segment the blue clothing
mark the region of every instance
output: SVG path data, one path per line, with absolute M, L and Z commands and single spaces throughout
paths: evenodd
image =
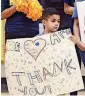
M 85 1 L 85 0 L 76 0 L 76 2 Z
M 73 13 L 72 18 L 78 18 L 77 7 L 74 7 L 74 9 Z
M 69 6 L 74 7 L 75 0 L 64 0 L 64 3 L 67 3 Z M 72 34 L 73 34 L 73 22 L 72 15 L 68 15 L 69 17 L 70 26 Z
M 64 3 L 66 3 L 71 6 L 74 7 L 74 4 L 75 0 L 64 0 Z
M 78 16 L 77 7 L 75 5 L 72 17 L 74 18 L 78 18 Z M 80 2 L 81 1 L 85 1 L 85 0 L 76 0 Z
M 81 60 L 82 59 L 84 65 L 85 67 L 85 51 L 81 51 L 80 49 Z M 76 5 L 73 12 L 73 16 L 71 17 L 75 18 L 78 18 L 77 6 L 76 8 Z M 85 1 L 85 0 L 82 0 L 84 1 Z
M 21 36 L 23 39 L 23 35 L 25 35 L 27 37 L 32 37 L 38 34 L 39 32 L 39 21 L 37 21 L 33 22 L 31 19 L 27 18 L 25 14 L 20 12 L 15 12 L 13 15 L 8 18 L 7 19 L 5 25 L 5 32 L 10 33 L 8 34 L 13 34 L 15 38 L 19 36 Z M 1 0 L 1 11 L 3 11 L 8 8 L 10 7 L 9 1 L 11 0 Z M 12 37 L 7 37 L 10 38 Z M 42 0 L 38 0 L 40 1 Z

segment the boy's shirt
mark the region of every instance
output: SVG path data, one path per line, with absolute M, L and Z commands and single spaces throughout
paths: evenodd
M 43 35 L 44 33 L 44 27 L 42 23 L 39 23 L 39 34 L 37 35 Z

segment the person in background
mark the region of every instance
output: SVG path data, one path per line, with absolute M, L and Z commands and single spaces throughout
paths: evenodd
M 85 48 L 84 50 L 85 46 L 85 42 L 81 42 L 80 34 L 79 23 L 77 9 L 77 7 L 75 5 L 74 9 L 72 17 L 73 17 L 74 21 L 73 29 L 74 31 L 73 30 L 74 34 L 74 37 L 71 37 L 73 41 L 76 41 L 76 43 L 79 48 L 80 55 L 83 63 L 85 68 Z M 85 76 L 83 76 L 83 77 L 84 87 L 85 85 Z M 85 1 L 85 0 L 78 0 L 78 1 L 82 2 L 80 1 Z M 83 52 L 82 50 L 83 48 Z M 80 66 L 81 68 L 81 65 Z
M 66 13 L 69 17 L 69 20 L 70 26 L 69 26 L 71 30 L 71 31 L 73 35 L 73 21 L 72 16 L 74 8 L 74 5 L 75 1 L 73 0 L 64 0 L 64 9 L 65 15 Z M 71 92 L 70 95 L 77 95 L 77 91 L 73 92 Z M 77 55 L 79 59 L 80 63 L 81 62 L 79 52 L 78 54 L 78 50 L 75 51 L 77 51 Z M 76 47 L 76 49 L 77 49 L 77 48 Z
M 36 36 L 39 32 L 39 21 L 32 21 L 31 19 L 27 18 L 25 14 L 20 12 L 17 12 L 16 10 L 16 6 L 14 5 L 10 5 L 10 0 L 1 0 L 1 20 L 6 19 L 5 28 L 5 39 L 10 39 L 21 38 L 32 37 Z M 41 0 L 39 0 L 40 2 L 41 3 L 42 3 Z
M 69 17 L 70 28 L 73 35 L 73 22 L 72 15 L 73 13 L 75 0 L 64 0 L 64 9 L 65 15 L 66 13 Z
M 80 41 L 80 35 L 79 22 L 78 18 L 77 7 L 75 6 L 73 14 L 74 22 L 74 26 L 73 27 L 74 31 L 74 35 L 77 39 L 78 40 Z M 82 61 L 83 61 L 85 67 L 85 51 L 81 52 L 83 51 L 80 51 Z M 83 0 L 83 1 L 84 1 L 85 0 Z

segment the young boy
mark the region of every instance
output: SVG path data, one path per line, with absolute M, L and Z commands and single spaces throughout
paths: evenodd
M 50 7 L 46 8 L 43 12 L 42 17 L 42 23 L 44 27 L 44 34 L 56 32 L 59 28 L 60 24 L 60 15 L 58 11 L 54 8 Z

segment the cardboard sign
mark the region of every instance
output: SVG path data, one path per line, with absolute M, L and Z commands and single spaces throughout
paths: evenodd
M 4 64 L 5 54 L 4 50 L 5 52 L 5 47 L 4 49 L 5 45 L 5 38 L 4 25 L 5 21 L 4 20 L 2 21 L 1 19 L 1 64 Z
M 27 96 L 55 96 L 61 94 L 63 94 L 79 90 L 84 88 L 83 84 L 80 70 L 76 54 L 75 48 L 73 42 L 68 39 L 68 38 L 71 34 L 69 29 L 65 29 L 65 30 L 58 31 L 55 33 L 39 36 L 32 38 L 16 39 L 8 40 L 7 43 L 7 48 L 5 64 L 6 74 L 7 81 L 9 92 L 10 95 Z
M 81 39 L 84 43 L 85 41 L 85 11 L 84 13 L 85 5 L 85 1 L 81 1 L 83 2 L 77 2 L 77 6 L 78 16 L 80 29 Z

